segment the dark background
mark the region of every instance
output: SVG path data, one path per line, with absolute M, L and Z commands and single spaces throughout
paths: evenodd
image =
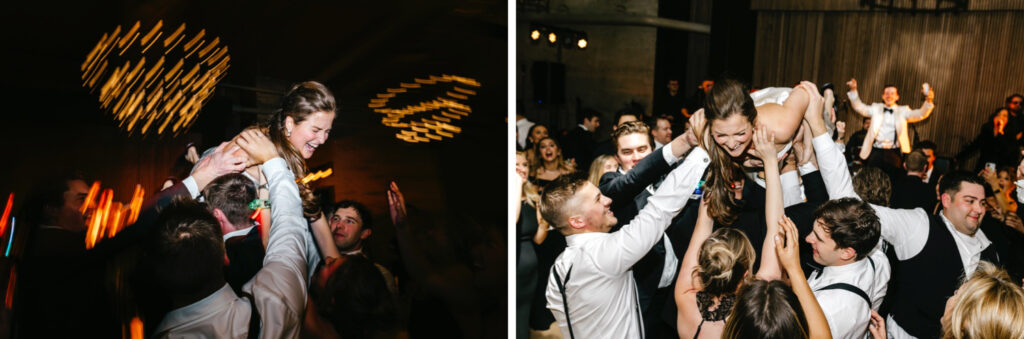
M 334 175 L 314 183 L 314 188 L 333 200 L 352 199 L 364 202 L 374 213 L 378 228 L 374 238 L 378 246 L 391 238 L 385 192 L 388 181 L 397 181 L 410 204 L 428 211 L 460 210 L 494 225 L 506 225 L 506 179 L 501 170 L 506 167 L 507 11 L 505 2 L 472 0 L 343 2 L 313 1 L 125 1 L 103 2 L 19 2 L 7 4 L 0 18 L 0 44 L 3 50 L 0 90 L 3 96 L 0 157 L 6 161 L 0 173 L 0 193 L 16 192 L 15 212 L 34 181 L 56 172 L 75 170 L 115 191 L 114 201 L 128 202 L 136 184 L 141 184 L 150 196 L 168 176 L 189 166 L 178 164 L 188 141 L 199 141 L 200 151 L 232 137 L 243 128 L 270 115 L 278 104 L 280 95 L 294 82 L 319 80 L 334 92 L 339 108 L 330 138 L 307 163 L 312 168 L 333 167 Z M 162 18 L 164 38 L 184 22 L 188 38 L 205 29 L 207 42 L 217 36 L 229 49 L 231 63 L 226 75 L 190 130 L 176 137 L 171 133 L 129 136 L 117 127 L 111 114 L 100 110 L 96 97 L 83 87 L 79 67 L 102 35 L 121 25 L 124 32 L 139 20 L 143 34 Z M 482 85 L 467 101 L 473 112 L 457 124 L 464 130 L 453 139 L 425 144 L 410 144 L 393 137 L 399 130 L 380 125 L 380 115 L 367 108 L 368 100 L 398 84 L 445 73 L 477 79 Z

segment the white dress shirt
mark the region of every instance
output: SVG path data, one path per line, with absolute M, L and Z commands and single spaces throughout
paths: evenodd
M 306 223 L 302 213 L 301 201 L 292 171 L 288 169 L 283 158 L 278 157 L 265 162 L 262 169 L 268 179 L 272 208 L 271 213 L 272 226 L 262 269 L 241 289 L 253 296 L 261 318 L 260 338 L 299 338 L 307 296 L 306 291 L 305 231 Z M 170 311 L 158 326 L 154 336 L 160 338 L 204 337 L 221 338 L 245 338 L 248 332 L 251 308 L 249 299 L 237 297 L 226 283 L 220 290 L 192 304 Z
M 525 148 L 529 129 L 536 123 L 534 123 L 525 118 L 518 120 L 517 119 L 516 123 L 518 139 L 517 141 L 520 148 Z
M 923 250 L 929 236 L 930 226 L 929 214 L 921 208 L 911 209 L 895 209 L 871 204 L 880 220 L 882 238 L 892 244 L 897 258 L 902 261 L 912 258 Z M 826 133 L 814 138 L 813 142 L 819 164 L 830 198 L 857 197 L 852 184 L 845 160 Z M 961 233 L 955 229 L 945 215 L 940 213 L 940 217 L 953 238 L 962 261 L 963 268 L 968 276 L 976 269 L 982 251 L 991 243 L 980 229 L 972 236 Z M 913 338 L 898 325 L 890 314 L 886 326 L 891 338 Z
M 886 293 L 888 283 L 891 273 L 887 257 L 880 248 L 873 249 L 869 256 L 850 264 L 839 266 L 826 266 L 820 271 L 813 272 L 807 281 L 826 317 L 833 338 L 843 338 L 847 339 L 864 338 L 867 333 L 871 310 L 877 310 Z M 846 283 L 857 287 L 866 293 L 871 301 L 871 305 L 858 295 L 847 290 L 837 289 L 819 290 L 819 289 L 837 283 Z M 874 266 L 868 259 L 872 259 Z
M 685 205 L 709 162 L 708 154 L 702 148 L 695 148 L 686 158 L 683 163 L 669 174 L 645 206 L 631 222 L 614 233 L 591 232 L 566 236 L 567 247 L 554 263 L 546 292 L 547 306 L 552 312 L 560 327 L 564 338 L 570 338 L 569 325 L 575 338 L 643 338 L 642 317 L 639 310 L 635 283 L 630 268 L 647 253 L 663 235 L 671 220 Z M 564 285 L 565 299 L 556 280 L 560 280 Z

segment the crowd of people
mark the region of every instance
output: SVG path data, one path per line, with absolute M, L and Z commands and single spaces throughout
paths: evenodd
M 235 137 L 201 153 L 192 146 L 182 156 L 194 164 L 183 179 L 170 178 L 161 191 L 147 199 L 136 222 L 87 250 L 84 239 L 88 185 L 82 175 L 40 179 L 20 215 L 28 226 L 11 255 L 18 265 L 16 294 L 7 298 L 14 311 L 10 335 L 17 338 L 136 337 L 285 338 L 385 338 L 432 335 L 473 338 L 504 332 L 504 310 L 480 299 L 491 298 L 482 286 L 504 281 L 499 274 L 483 274 L 480 267 L 497 268 L 505 256 L 498 227 L 484 227 L 470 217 L 433 218 L 430 213 L 407 208 L 404 196 L 394 181 L 386 188 L 388 217 L 395 229 L 394 243 L 400 258 L 399 265 L 383 265 L 366 249 L 376 227 L 368 206 L 355 200 L 321 201 L 301 179 L 307 175 L 306 162 L 329 137 L 336 114 L 335 99 L 327 87 L 311 80 L 293 86 L 282 98 L 281 106 L 270 121 L 245 129 Z
M 577 115 L 579 125 L 561 133 L 517 115 L 518 213 L 516 338 L 940 338 L 1024 338 L 1024 234 L 1018 202 L 1024 202 L 1024 166 L 1020 152 L 1021 95 L 1010 96 L 975 140 L 952 159 L 937 159 L 934 141 L 910 142 L 908 125 L 928 118 L 934 112 L 934 89 L 922 84 L 923 103 L 916 110 L 901 104 L 896 86 L 884 85 L 881 103 L 865 104 L 858 95 L 856 78 L 847 82 L 849 105 L 838 105 L 832 84 L 820 87 L 806 80 L 791 88 L 765 88 L 752 91 L 740 81 L 726 78 L 701 83 L 702 105 L 689 110 L 678 97 L 678 82 L 669 84 L 671 97 L 656 106 L 654 118 L 630 108 L 616 112 L 609 141 L 595 142 L 602 115 L 587 108 Z M 864 119 L 864 130 L 846 137 L 845 122 L 835 119 L 839 106 Z M 960 161 L 976 148 L 984 153 L 977 169 L 963 170 Z

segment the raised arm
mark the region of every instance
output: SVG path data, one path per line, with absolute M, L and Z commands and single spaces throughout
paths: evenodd
M 243 289 L 248 288 L 257 295 L 261 292 L 272 291 L 281 298 L 256 298 L 257 308 L 265 310 L 278 308 L 281 319 L 271 319 L 264 313 L 264 321 L 270 320 L 287 323 L 299 323 L 305 309 L 307 269 L 306 264 L 306 240 L 304 235 L 306 224 L 302 211 L 302 204 L 293 172 L 287 167 L 287 163 L 279 155 L 270 139 L 257 130 L 247 130 L 242 133 L 236 142 L 249 156 L 256 163 L 263 163 L 262 170 L 268 181 L 271 206 L 271 230 L 262 268 Z M 267 337 L 291 337 L 298 336 L 299 328 L 279 327 L 284 333 L 268 333 L 265 327 L 261 335 Z
M 855 79 L 851 78 L 852 79 L 846 83 L 850 89 L 847 94 L 850 100 L 852 109 L 859 114 L 864 117 L 871 117 L 871 115 L 867 105 L 862 102 L 859 97 L 859 93 L 857 89 L 857 83 Z
M 926 97 L 920 108 L 912 110 L 908 113 L 906 117 L 908 123 L 913 123 L 921 121 L 928 118 L 932 112 L 934 107 L 933 101 L 934 99 L 934 90 L 927 86 L 923 86 L 923 93 Z
M 671 224 L 671 220 L 685 205 L 694 191 L 710 160 L 706 151 L 698 147 L 691 152 L 679 167 L 672 170 L 636 217 L 618 231 L 611 234 L 606 238 L 608 251 L 598 252 L 595 262 L 608 265 L 601 267 L 602 271 L 617 274 L 627 271 L 649 251 L 663 235 L 666 228 Z
M 766 238 L 763 244 L 760 267 L 757 273 L 758 279 L 769 280 L 777 279 L 781 274 L 778 264 L 778 259 L 774 252 L 771 238 L 778 234 L 778 219 L 784 215 L 784 205 L 781 180 L 776 156 L 774 136 L 763 126 L 755 131 L 753 140 L 755 153 L 764 163 L 766 190 L 765 205 L 764 209 L 766 220 Z
M 713 221 L 707 214 L 707 206 L 702 199 L 699 206 L 698 213 L 698 217 L 688 246 L 681 262 L 676 284 L 675 289 L 675 298 L 677 305 L 681 309 L 684 307 L 680 305 L 682 295 L 689 292 L 700 288 L 693 283 L 693 273 L 698 264 L 699 255 L 699 251 L 705 241 L 711 234 L 713 230 Z
M 599 188 L 604 195 L 612 199 L 613 204 L 632 203 L 634 197 L 648 186 L 654 183 L 660 178 L 671 170 L 671 165 L 680 159 L 696 145 L 696 141 L 692 131 L 687 131 L 674 139 L 668 144 L 653 152 L 643 159 L 632 169 L 624 175 L 618 176 L 610 180 L 603 180 Z
M 832 339 L 831 332 L 825 315 L 811 289 L 806 279 L 800 263 L 799 252 L 799 234 L 794 223 L 786 216 L 778 221 L 780 231 L 774 234 L 774 241 L 770 241 L 774 246 L 779 262 L 789 278 L 792 290 L 797 297 L 808 324 L 808 337 L 812 339 Z

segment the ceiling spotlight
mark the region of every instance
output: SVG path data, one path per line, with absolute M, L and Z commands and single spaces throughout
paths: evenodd
M 548 41 L 550 44 L 554 44 L 558 41 L 558 37 L 555 32 L 549 32 L 547 36 Z
M 533 28 L 530 33 L 530 37 L 532 41 L 537 41 L 540 39 L 541 35 L 541 33 L 539 29 Z
M 580 49 L 586 49 L 588 45 L 588 42 L 587 37 L 585 33 L 582 33 L 577 36 L 576 46 Z

